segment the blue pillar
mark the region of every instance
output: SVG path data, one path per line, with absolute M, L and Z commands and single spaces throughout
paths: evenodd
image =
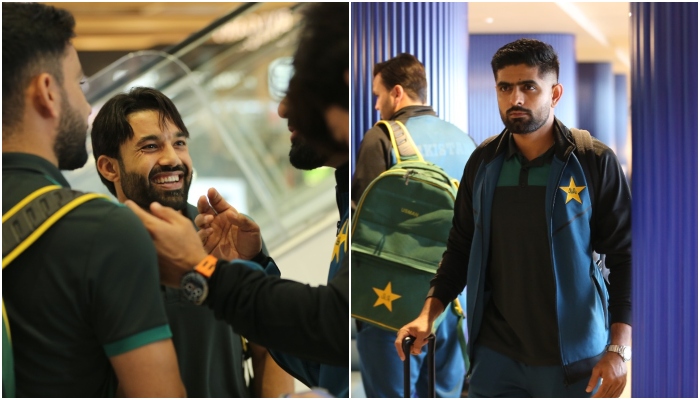
M 380 117 L 374 109 L 374 98 L 372 94 L 373 66 L 404 52 L 413 54 L 425 65 L 428 82 L 428 102 L 435 110 L 439 116 L 466 131 L 467 125 L 467 39 L 468 35 L 467 12 L 467 3 L 351 3 L 352 70 L 352 109 L 351 113 L 352 167 L 354 172 L 356 154 L 363 135 Z
M 618 151 L 615 144 L 615 131 L 614 110 L 615 98 L 613 72 L 611 63 L 578 63 L 578 115 L 580 119 L 579 128 L 588 130 L 595 137 L 610 147 L 617 153 Z
M 614 74 L 614 90 L 615 94 L 614 103 L 614 138 L 615 145 L 614 149 L 620 163 L 629 177 L 629 167 L 627 161 L 627 137 L 628 133 L 629 105 L 627 91 L 627 76 L 623 74 Z
M 521 38 L 537 39 L 551 45 L 558 54 L 560 65 L 559 81 L 564 87 L 563 97 L 555 109 L 555 114 L 566 126 L 577 127 L 576 104 L 577 97 L 576 74 L 575 36 L 568 34 L 483 34 L 469 35 L 469 79 L 468 114 L 469 128 L 467 132 L 479 145 L 484 139 L 502 132 L 504 126 L 499 116 L 494 77 L 491 67 L 491 60 L 496 51 L 504 45 Z
M 632 393 L 633 397 L 698 398 L 698 297 L 698 238 L 697 234 L 698 190 L 698 3 L 631 3 L 631 52 L 632 133 L 633 255 L 633 372 Z

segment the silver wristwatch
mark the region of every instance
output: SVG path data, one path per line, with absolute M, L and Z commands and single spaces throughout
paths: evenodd
M 606 349 L 608 352 L 612 352 L 616 353 L 622 357 L 623 361 L 627 362 L 631 360 L 631 348 L 627 346 L 621 345 L 617 345 L 609 344 Z

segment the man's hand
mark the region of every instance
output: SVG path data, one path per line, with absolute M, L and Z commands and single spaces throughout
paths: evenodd
M 199 213 L 194 222 L 199 229 L 200 242 L 204 244 L 204 249 L 215 257 L 230 260 L 241 258 L 249 260 L 255 257 L 262 250 L 262 240 L 259 225 L 247 218 L 226 202 L 216 189 L 210 188 L 207 194 L 208 198 L 204 196 L 200 197 L 197 205 Z
M 594 397 L 619 397 L 625 388 L 627 380 L 627 367 L 621 356 L 615 353 L 606 351 L 604 355 L 594 368 L 586 390 L 590 394 L 601 377 L 603 380 Z M 621 345 L 630 346 L 632 342 L 632 327 L 625 323 L 617 322 L 610 325 L 610 335 L 611 343 Z
M 404 362 L 405 358 L 402 346 L 403 340 L 410 335 L 416 338 L 411 347 L 411 354 L 416 355 L 420 354 L 424 345 L 428 343 L 428 337 L 432 332 L 433 324 L 435 320 L 441 314 L 445 307 L 436 297 L 429 297 L 425 302 L 422 312 L 417 318 L 400 329 L 397 334 L 397 338 L 395 342 L 395 346 L 400 359 Z
M 132 210 L 141 220 L 152 237 L 158 254 L 161 282 L 165 285 L 179 288 L 182 275 L 192 270 L 207 255 L 197 234 L 190 220 L 174 209 L 163 206 L 156 202 L 152 203 L 150 207 L 151 214 L 142 209 L 132 201 L 127 200 L 124 204 Z
M 613 352 L 607 352 L 596 365 L 593 369 L 592 374 L 585 392 L 591 393 L 595 386 L 599 378 L 602 378 L 602 383 L 593 397 L 598 398 L 616 398 L 621 395 L 626 385 L 627 377 L 627 369 L 624 360 L 617 354 Z
M 432 333 L 432 323 L 428 321 L 428 317 L 421 314 L 418 318 L 403 327 L 398 331 L 395 346 L 400 359 L 405 362 L 405 357 L 402 345 L 405 338 L 409 336 L 412 336 L 416 338 L 411 347 L 411 354 L 416 355 L 420 354 L 424 345 L 428 343 L 427 337 Z

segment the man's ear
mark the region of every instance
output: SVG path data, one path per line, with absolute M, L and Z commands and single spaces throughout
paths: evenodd
M 47 118 L 58 118 L 60 109 L 60 89 L 56 80 L 50 73 L 41 73 L 32 79 L 29 88 L 29 95 L 31 103 L 42 117 Z
M 400 104 L 406 95 L 405 91 L 401 85 L 396 85 L 392 88 L 391 93 L 391 97 L 392 97 L 394 101 L 394 105 L 397 106 Z
M 561 98 L 563 94 L 564 89 L 561 83 L 558 83 L 552 87 L 552 103 L 551 108 L 557 107 L 556 106 L 558 102 Z
M 118 162 L 116 159 L 103 155 L 98 157 L 96 162 L 97 168 L 100 174 L 106 179 L 111 182 L 116 183 L 120 180 L 120 170 L 118 167 Z

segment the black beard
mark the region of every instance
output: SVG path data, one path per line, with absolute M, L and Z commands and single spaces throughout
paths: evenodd
M 58 161 L 58 168 L 61 170 L 74 170 L 83 167 L 88 159 L 88 155 L 86 147 L 86 141 L 88 126 L 86 121 L 82 120 L 78 112 L 70 108 L 66 94 L 62 93 L 62 101 L 65 107 L 66 107 L 59 120 L 58 132 L 53 149 Z
M 119 161 L 121 180 L 121 187 L 126 198 L 132 200 L 143 209 L 148 210 L 152 202 L 158 202 L 164 206 L 172 208 L 176 210 L 186 210 L 187 204 L 188 194 L 191 182 L 192 175 L 187 166 L 165 167 L 154 167 L 149 174 L 148 179 L 134 172 L 126 172 L 122 160 Z M 163 191 L 157 190 L 151 183 L 151 178 L 156 174 L 163 172 L 172 172 L 174 171 L 180 171 L 184 172 L 183 178 L 184 182 L 183 187 L 177 190 Z
M 293 139 L 289 154 L 290 163 L 296 168 L 302 170 L 312 170 L 323 166 L 327 160 L 327 157 L 322 156 L 317 150 L 304 139 Z
M 513 134 L 527 134 L 536 131 L 544 125 L 549 117 L 549 112 L 540 120 L 535 118 L 530 110 L 516 106 L 509 109 L 505 114 L 506 115 L 501 114 L 501 118 L 506 128 Z M 508 119 L 507 114 L 512 111 L 518 111 L 525 112 L 529 115 L 529 119 L 519 118 L 513 121 Z

